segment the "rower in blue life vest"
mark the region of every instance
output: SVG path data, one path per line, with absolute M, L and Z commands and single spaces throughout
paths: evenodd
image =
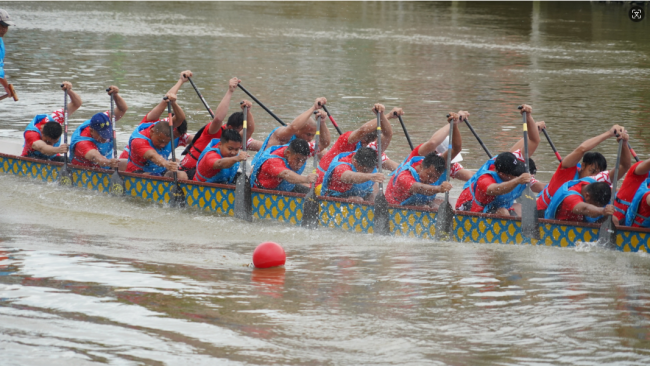
M 204 148 L 198 160 L 196 172 L 192 180 L 200 182 L 234 184 L 240 162 L 245 162 L 249 155 L 244 151 L 240 151 L 242 144 L 242 136 L 236 131 L 231 129 L 227 129 L 223 131 L 220 139 L 213 139 L 211 143 Z
M 588 223 L 602 222 L 606 217 L 614 214 L 615 210 L 614 206 L 609 204 L 611 197 L 611 187 L 606 182 L 598 182 L 592 178 L 588 177 L 582 179 L 569 181 L 563 184 L 555 193 L 547 209 L 546 209 L 544 218 L 564 221 L 579 222 L 590 222 Z M 612 217 L 613 223 L 618 226 L 619 222 L 616 217 Z
M 156 176 L 160 176 L 173 177 L 173 172 L 177 172 L 178 179 L 187 180 L 188 178 L 186 173 L 178 170 L 178 163 L 170 160 L 172 132 L 170 130 L 169 122 L 160 121 L 152 124 L 147 123 L 138 125 L 132 134 L 129 140 L 129 156 L 128 165 L 126 171 Z M 166 95 L 172 103 L 176 100 L 176 95 L 169 93 Z M 174 127 L 178 127 L 182 122 L 180 119 L 174 122 Z
M 110 117 L 110 111 L 106 111 L 94 114 L 91 119 L 87 120 L 75 129 L 71 139 L 70 150 L 73 157 L 72 164 L 89 167 L 104 168 L 106 169 L 118 167 L 119 162 L 113 149 L 113 126 Z M 115 86 L 108 87 L 108 94 L 113 96 L 115 103 L 115 121 L 121 120 L 128 108 L 127 104 L 119 94 L 119 89 Z
M 26 128 L 24 134 L 24 146 L 21 156 L 54 161 L 63 162 L 63 156 L 57 155 L 65 153 L 68 149 L 68 145 L 61 143 L 62 127 L 64 123 L 64 109 L 62 108 L 47 114 L 42 114 L 36 115 Z M 67 90 L 70 98 L 67 108 L 69 117 L 82 105 L 82 101 L 78 94 L 72 90 L 72 84 L 65 80 L 62 84 L 62 90 Z
M 310 148 L 308 142 L 300 138 L 296 138 L 286 145 L 273 146 L 265 150 L 258 162 L 253 168 L 250 180 L 252 187 L 258 188 L 291 192 L 304 193 L 308 193 L 311 184 L 316 182 L 318 176 L 315 172 L 305 176 L 301 175 L 304 170 L 307 160 L 310 154 Z
M 389 203 L 396 205 L 412 205 L 438 207 L 442 200 L 436 200 L 436 194 L 447 192 L 453 187 L 447 180 L 446 163 L 448 154 L 452 153 L 452 159 L 462 151 L 462 138 L 457 124 L 471 115 L 466 111 L 460 111 L 456 113 L 449 113 L 448 124 L 433 135 L 428 141 L 415 147 L 409 156 L 399 166 L 389 181 L 386 192 L 386 198 Z M 449 135 L 449 124 L 453 125 L 452 148 L 439 155 L 436 149 L 444 139 L 444 135 Z M 452 175 L 455 173 L 452 166 Z
M 378 192 L 378 183 L 385 180 L 384 174 L 377 172 L 377 151 L 368 147 L 361 147 L 355 151 L 339 153 L 331 162 L 320 187 L 320 195 L 332 197 L 347 198 L 359 202 L 365 201 L 374 202 L 374 199 Z
M 303 139 L 309 143 L 310 151 L 309 156 L 320 153 L 328 147 L 330 143 L 330 134 L 327 128 L 327 114 L 321 110 L 322 106 L 327 102 L 326 98 L 320 97 L 315 100 L 313 105 L 307 110 L 294 119 L 289 125 L 275 128 L 266 138 L 263 142 L 255 140 L 251 142 L 250 149 L 259 151 L 252 160 L 252 164 L 254 167 L 262 157 L 265 150 L 271 147 L 285 145 L 297 138 Z M 317 129 L 314 113 L 314 111 L 319 111 L 321 118 L 319 148 L 318 152 L 315 151 L 315 143 L 314 139 Z

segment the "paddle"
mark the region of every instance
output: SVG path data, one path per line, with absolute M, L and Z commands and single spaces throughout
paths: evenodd
M 542 129 L 542 131 L 544 134 L 551 147 L 555 154 L 559 162 L 562 162 L 562 158 L 556 148 L 546 130 L 547 129 Z
M 490 159 L 493 157 L 493 156 L 485 145 L 481 139 L 475 131 L 469 122 L 467 118 L 465 118 L 464 121 L 470 130 L 482 147 Z
M 246 89 L 241 84 L 238 84 L 238 87 L 243 91 L 250 97 L 268 113 L 275 119 L 283 126 L 286 126 L 286 123 L 285 123 L 278 117 L 272 112 Z
M 640 161 L 636 153 L 629 143 L 628 141 L 628 144 L 627 144 L 630 151 L 630 152 L 634 158 L 636 162 L 638 162 Z
M 190 82 L 195 91 L 201 100 L 203 104 L 213 119 L 214 119 L 214 114 L 213 112 L 194 83 L 190 77 L 188 77 L 184 74 L 183 76 L 187 78 Z M 184 155 L 188 154 L 192 146 L 194 145 L 195 141 L 199 139 L 204 130 L 206 126 L 204 126 L 199 129 L 190 143 L 186 147 L 180 155 Z
M 449 201 L 449 190 L 445 194 L 445 199 L 439 206 L 436 217 L 435 230 L 435 240 L 442 241 L 448 241 L 450 240 L 453 227 L 453 221 L 455 213 Z M 454 119 L 451 119 L 449 127 L 449 141 L 447 153 L 446 176 L 446 181 L 449 183 L 451 175 L 452 146 L 453 130 Z M 451 117 L 447 114 L 447 118 Z
M 12 84 L 8 84 L 8 87 L 10 92 L 2 96 L 0 96 L 0 100 L 2 100 L 6 98 L 11 97 L 15 100 L 13 101 L 18 101 L 19 99 Z
M 374 203 L 374 224 L 373 233 L 380 235 L 388 235 L 390 230 L 389 219 L 388 204 L 383 191 L 383 183 L 379 181 L 378 193 Z M 381 112 L 377 111 L 377 157 L 378 155 L 377 164 L 378 172 L 382 174 L 382 155 L 381 138 L 382 134 L 380 120 L 381 116 Z
M 59 184 L 65 186 L 72 186 L 72 173 L 68 166 L 68 150 L 64 154 L 64 164 L 58 175 L 59 180 Z M 64 144 L 68 144 L 67 134 L 68 130 L 68 111 L 67 107 L 68 103 L 68 91 L 64 89 Z M 61 84 L 61 88 L 65 85 Z
M 185 201 L 185 194 L 179 184 L 176 170 L 173 173 L 174 184 L 170 191 L 171 195 L 170 204 L 173 207 L 184 207 L 186 202 Z M 171 102 L 166 95 L 163 99 L 167 100 L 168 118 L 171 136 L 171 141 L 172 161 L 176 162 L 174 140 L 174 132 L 172 110 Z
M 607 247 L 612 247 L 616 245 L 616 228 L 613 222 L 612 216 L 610 214 L 606 219 L 601 225 L 599 230 L 599 234 L 598 243 Z M 614 174 L 612 178 L 612 193 L 610 203 L 613 206 L 615 201 L 617 190 L 617 186 L 619 170 L 620 158 L 622 150 L 623 144 L 623 140 L 622 137 L 619 141 L 616 163 Z
M 240 170 L 236 180 L 235 199 L 235 217 L 252 223 L 252 193 L 249 178 L 246 174 L 247 165 L 245 160 L 239 164 Z M 247 150 L 246 138 L 247 134 L 247 117 L 248 107 L 244 107 L 243 112 L 244 117 L 243 126 L 243 151 L 246 152 Z
M 414 147 L 410 138 L 410 136 L 406 128 L 402 118 L 401 116 L 396 113 L 398 112 L 393 112 L 394 116 L 397 116 L 401 125 L 408 143 L 412 151 L 413 149 L 414 151 Z
M 124 181 L 118 173 L 118 167 L 116 167 L 111 177 L 109 193 L 116 196 L 120 196 L 124 194 Z M 113 153 L 117 156 L 116 127 L 115 123 L 114 104 L 114 96 L 111 94 L 110 96 L 111 108 L 110 112 L 113 131 Z M 111 89 L 107 88 L 106 90 L 107 92 Z
M 531 239 L 540 240 L 540 235 L 537 211 L 537 204 L 535 195 L 530 188 L 531 184 L 529 182 L 519 199 L 522 206 L 522 221 L 521 229 L 523 235 Z M 526 120 L 527 118 L 527 113 L 523 111 L 523 127 L 524 149 L 524 163 L 526 172 L 530 173 L 529 164 L 528 137 L 527 126 Z M 517 108 L 522 110 L 522 105 Z
M 337 131 L 339 135 L 342 135 L 342 131 L 340 129 L 338 125 L 334 119 L 330 114 L 326 107 L 324 105 L 322 106 L 323 110 L 327 113 L 327 115 Z
M 317 228 L 319 221 L 319 211 L 320 205 L 315 194 L 316 183 L 312 183 L 309 191 L 303 200 L 302 218 L 301 225 L 302 227 L 313 228 Z M 316 173 L 318 165 L 318 157 L 320 133 L 321 118 L 319 114 L 317 118 L 317 129 L 315 137 L 315 154 L 313 160 L 313 164 L 314 168 L 313 173 Z M 314 111 L 314 115 L 318 113 L 318 111 Z

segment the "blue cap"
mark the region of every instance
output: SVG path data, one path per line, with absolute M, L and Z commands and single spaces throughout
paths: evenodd
M 112 137 L 113 131 L 109 117 L 104 113 L 97 113 L 91 118 L 90 123 L 90 127 L 94 130 L 104 139 L 111 139 Z

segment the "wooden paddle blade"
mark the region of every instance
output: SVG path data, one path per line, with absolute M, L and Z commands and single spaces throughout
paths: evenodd
M 522 206 L 522 223 L 521 230 L 523 235 L 531 239 L 540 240 L 540 233 L 537 212 L 537 205 L 534 193 L 533 193 L 528 186 L 523 192 L 519 200 Z
M 234 213 L 236 218 L 244 220 L 248 222 L 252 222 L 252 195 L 250 182 L 248 177 L 244 173 L 240 173 L 237 177 L 236 183 L 235 196 L 235 206 Z
M 176 207 L 181 208 L 185 207 L 186 201 L 185 194 L 181 187 L 179 183 L 176 183 L 172 186 L 171 191 L 171 195 L 170 204 L 172 207 Z
M 9 88 L 11 92 L 11 96 L 13 97 L 14 101 L 18 101 L 19 99 L 15 90 L 13 86 L 13 84 L 9 84 Z
M 453 228 L 453 224 L 455 212 L 450 204 L 447 199 L 446 201 L 440 204 L 436 217 L 435 230 L 435 240 L 440 241 L 450 241 Z
M 59 185 L 64 186 L 72 186 L 72 173 L 69 169 L 65 169 L 65 167 L 62 167 L 59 172 L 58 177 L 58 181 Z
M 122 196 L 124 193 L 124 182 L 120 175 L 115 170 L 111 177 L 109 192 L 111 195 L 118 196 Z
M 313 186 L 303 200 L 302 218 L 301 225 L 302 227 L 306 227 L 312 229 L 318 227 L 319 223 L 319 214 L 320 204 L 318 199 L 315 194 L 315 190 Z
M 602 245 L 608 248 L 614 248 L 616 245 L 616 228 L 612 221 L 612 217 L 610 216 L 600 225 L 599 233 L 598 244 Z
M 374 224 L 373 233 L 380 235 L 388 235 L 390 231 L 388 203 L 383 192 L 381 190 L 375 199 L 374 206 Z

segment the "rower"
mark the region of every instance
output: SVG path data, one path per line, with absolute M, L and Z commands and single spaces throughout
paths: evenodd
M 373 202 L 375 196 L 378 192 L 378 187 L 377 183 L 384 181 L 385 177 L 382 173 L 378 173 L 376 169 L 377 163 L 377 151 L 367 147 L 363 147 L 351 152 L 344 152 L 334 157 L 324 177 L 320 191 L 322 196 L 346 198 L 359 202 L 364 201 Z
M 453 159 L 462 149 L 462 139 L 458 127 L 458 123 L 468 117 L 469 113 L 464 110 L 457 113 L 449 113 L 448 122 L 453 122 L 452 151 L 447 150 L 441 156 L 436 152 L 436 148 L 443 139 L 443 133 L 449 134 L 449 123 L 447 123 L 446 132 L 442 129 L 433 134 L 430 140 L 417 146 L 397 169 L 387 185 L 386 198 L 390 204 L 399 205 L 428 205 L 436 208 L 441 202 L 435 200 L 436 194 L 447 192 L 453 187 L 446 179 L 446 167 L 447 155 L 451 153 Z M 454 174 L 453 168 L 450 174 Z
M 187 133 L 187 124 L 186 117 L 183 110 L 177 102 L 173 102 L 172 107 L 173 111 L 172 115 L 173 123 L 176 123 L 177 119 L 183 121 L 178 127 L 174 129 L 174 147 L 180 147 L 187 146 L 194 136 L 194 135 Z M 149 123 L 155 123 L 159 121 L 168 122 L 168 117 L 160 118 L 167 107 L 167 101 L 161 100 L 159 104 L 146 114 L 141 121 L 140 124 Z M 188 70 L 181 72 L 178 82 L 167 92 L 171 94 L 177 94 L 183 84 L 193 76 L 192 72 Z M 127 144 L 119 157 L 121 160 L 121 170 L 125 169 L 127 165 L 129 152 Z
M 382 135 L 382 162 L 388 159 L 384 153 L 391 141 L 393 132 L 389 119 L 395 118 L 404 114 L 401 108 L 394 108 L 387 116 L 383 113 L 385 109 L 384 105 L 380 104 L 374 104 L 372 111 L 375 117 L 364 124 L 354 131 L 349 131 L 342 134 L 328 151 L 324 153 L 322 158 L 320 159 L 317 172 L 319 176 L 317 184 L 321 184 L 325 174 L 334 158 L 343 153 L 352 152 L 363 147 L 371 147 L 368 145 L 374 142 L 374 150 L 376 151 L 377 128 L 376 111 L 382 112 L 380 120 Z
M 636 227 L 650 227 L 650 192 L 649 185 L 650 159 L 638 162 L 633 165 L 627 173 L 619 191 L 617 192 L 614 204 L 616 212 L 614 214 L 619 221 L 620 225 Z
M 330 143 L 330 134 L 327 128 L 327 113 L 319 109 L 327 102 L 326 98 L 322 97 L 315 100 L 313 106 L 294 119 L 289 125 L 275 128 L 266 138 L 263 142 L 255 140 L 252 141 L 249 149 L 258 151 L 252 161 L 253 167 L 261 159 L 265 150 L 274 146 L 280 146 L 288 143 L 297 138 L 303 139 L 308 142 L 310 150 L 309 156 L 322 152 Z M 312 117 L 317 110 L 316 118 L 320 113 L 321 121 L 320 130 L 319 151 L 315 152 L 315 141 L 313 141 L 317 128 L 316 122 Z
M 243 135 L 243 123 L 244 119 L 243 112 L 235 112 L 229 117 L 225 126 L 222 124 L 226 117 L 233 92 L 237 89 L 237 85 L 242 81 L 235 77 L 229 80 L 228 90 L 219 104 L 214 114 L 213 120 L 200 129 L 196 134 L 186 150 L 187 153 L 181 162 L 181 170 L 187 172 L 188 176 L 193 177 L 198 159 L 203 150 L 214 138 L 220 138 L 224 130 L 231 129 Z M 243 111 L 244 106 L 248 108 L 247 121 L 247 136 L 242 136 L 242 141 L 246 140 L 248 144 L 255 128 L 252 110 L 252 102 L 245 101 L 239 104 Z
M 68 149 L 68 144 L 61 144 L 60 139 L 62 132 L 61 126 L 64 124 L 64 109 L 62 108 L 49 114 L 42 114 L 36 115 L 26 128 L 24 134 L 24 147 L 21 156 L 54 161 L 63 162 L 64 157 L 57 155 L 65 153 Z M 62 85 L 62 90 L 67 90 L 70 97 L 70 101 L 67 106 L 68 116 L 72 115 L 82 104 L 81 99 L 77 93 L 72 90 L 72 84 L 65 80 Z
M 249 155 L 244 151 L 239 152 L 242 145 L 242 137 L 238 132 L 232 129 L 225 129 L 221 135 L 221 139 L 213 139 L 209 145 L 204 148 L 198 160 L 196 171 L 193 180 L 198 182 L 219 183 L 233 184 L 238 170 L 240 162 L 245 162 Z
M 162 176 L 173 177 L 173 172 L 177 171 L 177 175 L 178 179 L 188 180 L 187 173 L 178 170 L 178 166 L 177 162 L 168 160 L 171 153 L 171 141 L 172 135 L 168 122 L 160 121 L 159 122 L 142 124 L 136 127 L 129 140 L 129 154 L 128 163 L 126 171 L 156 176 Z M 168 93 L 166 96 L 173 104 L 176 99 L 176 95 Z M 181 122 L 180 118 L 173 123 L 178 123 L 173 127 L 178 127 Z
M 90 167 L 100 167 L 105 169 L 118 167 L 119 159 L 114 158 L 113 143 L 113 128 L 110 116 L 110 111 L 95 113 L 91 119 L 87 120 L 76 128 L 71 138 L 70 150 L 73 155 L 72 164 Z M 118 94 L 119 90 L 116 86 L 111 86 L 108 90 L 108 94 L 113 96 L 117 108 L 115 110 L 115 121 L 120 120 L 129 108 L 123 98 Z
M 611 187 L 605 182 L 596 182 L 593 178 L 587 177 L 577 180 L 572 180 L 563 184 L 555 193 L 545 212 L 544 218 L 565 221 L 594 223 L 603 221 L 606 216 L 612 215 L 615 211 L 614 206 L 609 204 L 611 197 Z M 618 226 L 618 218 L 612 217 L 614 224 Z
M 605 182 L 611 185 L 611 178 L 614 174 L 615 169 L 607 171 L 607 162 L 604 156 L 597 152 L 589 152 L 607 139 L 618 135 L 617 140 L 625 138 L 627 143 L 627 135 L 624 128 L 618 125 L 614 125 L 606 132 L 585 141 L 581 144 L 570 154 L 563 159 L 550 181 L 539 196 L 537 200 L 537 209 L 540 217 L 544 216 L 544 212 L 550 203 L 552 197 L 560 186 L 568 181 L 591 177 L 600 182 Z M 619 168 L 619 175 L 618 179 L 622 178 L 630 168 L 631 162 L 631 156 L 628 145 L 625 142 L 622 152 Z M 620 213 L 619 220 L 623 219 L 624 215 Z M 582 167 L 579 163 L 582 158 Z
M 272 146 L 263 152 L 258 162 L 254 167 L 250 179 L 252 187 L 290 192 L 305 193 L 309 191 L 309 184 L 316 182 L 318 175 L 314 173 L 304 176 L 301 175 L 305 167 L 308 158 L 310 154 L 310 147 L 307 141 L 300 138 L 295 138 L 287 145 Z

